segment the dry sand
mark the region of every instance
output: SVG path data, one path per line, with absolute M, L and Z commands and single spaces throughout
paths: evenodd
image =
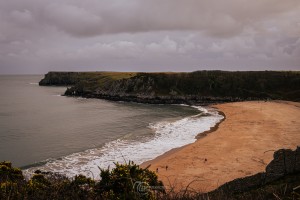
M 199 139 L 195 143 L 187 145 L 181 148 L 175 149 L 153 160 L 142 164 L 143 168 L 151 163 L 150 169 L 154 171 L 158 168 L 158 175 L 168 189 L 171 186 L 177 190 L 182 189 L 189 185 L 189 189 L 205 192 L 210 191 L 227 182 L 237 178 L 252 175 L 264 171 L 267 164 L 272 160 L 274 151 L 283 148 L 295 149 L 300 143 L 300 103 L 279 101 L 265 102 L 253 102 L 244 102 L 221 104 L 213 106 L 226 115 L 226 119 L 219 125 L 218 129 Z M 167 164 L 168 170 L 164 169 Z

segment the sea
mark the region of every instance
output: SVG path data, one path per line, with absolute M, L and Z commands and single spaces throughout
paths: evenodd
M 207 107 L 180 105 L 154 105 L 129 102 L 114 102 L 105 100 L 68 97 L 63 96 L 66 87 L 51 87 L 39 86 L 38 83 L 44 75 L 0 75 L 0 161 L 11 161 L 15 167 L 20 167 L 28 178 L 36 170 L 47 171 L 64 174 L 69 177 L 82 174 L 98 180 L 100 169 L 113 168 L 116 163 L 127 163 L 131 161 L 139 164 L 152 159 L 170 150 L 196 141 L 195 137 L 200 133 L 208 130 L 223 118 L 215 109 Z

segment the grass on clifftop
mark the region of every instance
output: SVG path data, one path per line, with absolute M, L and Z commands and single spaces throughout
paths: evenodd
M 101 72 L 96 74 L 98 75 L 92 77 L 97 84 L 93 86 L 97 87 L 105 84 L 111 81 L 114 81 L 124 79 L 128 79 L 132 77 L 136 76 L 136 73 L 130 72 Z M 86 74 L 87 78 L 89 75 L 90 74 Z

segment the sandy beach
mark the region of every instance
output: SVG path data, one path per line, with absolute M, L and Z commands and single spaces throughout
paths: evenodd
M 177 190 L 186 188 L 188 186 L 190 190 L 194 190 L 206 192 L 214 189 L 223 184 L 236 178 L 248 176 L 264 171 L 267 164 L 272 160 L 274 151 L 283 148 L 295 149 L 300 143 L 300 103 L 281 101 L 273 101 L 269 102 L 257 101 L 249 102 L 227 103 L 213 106 L 225 114 L 226 119 L 216 128 L 204 137 L 200 137 L 196 142 L 177 149 L 172 150 L 157 158 L 142 164 L 143 168 L 150 164 L 150 169 L 154 171 L 158 168 L 158 174 L 159 178 L 167 188 L 173 187 Z

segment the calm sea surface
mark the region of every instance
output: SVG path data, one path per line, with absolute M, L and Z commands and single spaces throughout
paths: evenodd
M 41 87 L 37 83 L 44 76 L 0 76 L 0 161 L 5 160 L 13 161 L 14 166 L 22 167 L 28 171 L 38 168 L 66 173 L 70 176 L 91 168 L 97 169 L 93 165 L 107 166 L 110 162 L 117 161 L 121 158 L 141 162 L 153 158 L 174 147 L 193 142 L 195 135 L 201 131 L 208 129 L 222 118 L 214 112 L 210 116 L 202 117 L 201 113 L 209 112 L 205 108 L 173 105 L 150 105 L 120 102 L 112 102 L 96 99 L 73 98 L 61 96 L 65 91 L 66 87 Z

